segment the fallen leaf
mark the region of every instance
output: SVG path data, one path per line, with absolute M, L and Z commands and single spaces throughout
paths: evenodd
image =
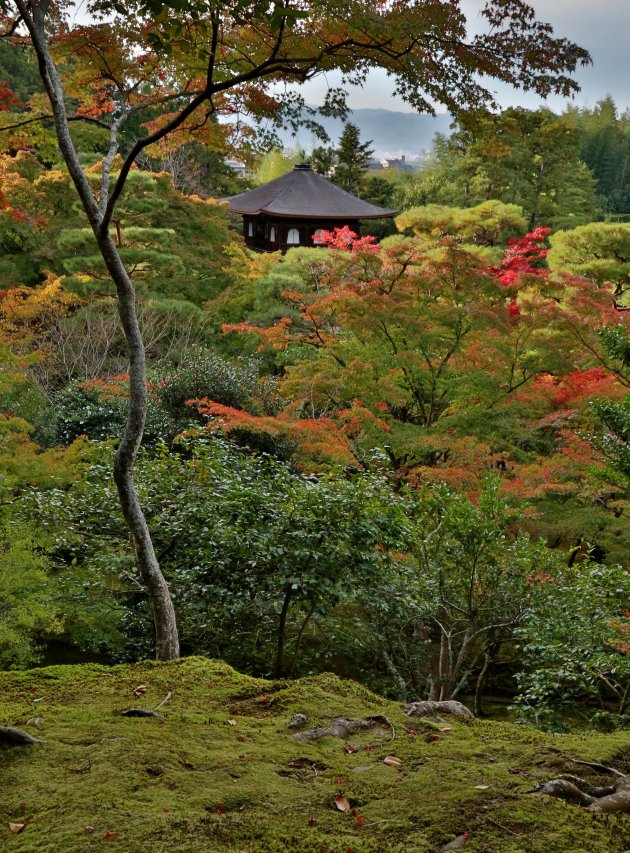
M 244 742 L 246 741 L 246 737 L 243 735 L 238 735 L 236 739 L 240 742 Z
M 365 821 L 365 817 L 361 815 L 357 815 L 354 822 L 356 826 L 357 825 L 360 826 L 364 825 Z
M 403 762 L 395 756 L 389 755 L 384 758 L 383 763 L 390 766 L 402 766 Z
M 346 777 L 342 776 L 336 780 L 336 783 L 342 785 L 346 783 Z
M 92 826 L 87 826 L 84 828 L 84 832 L 87 834 L 91 834 L 95 832 L 95 828 Z
M 21 832 L 25 827 L 25 823 L 19 823 L 9 822 L 8 825 L 12 833 L 17 834 Z
M 224 804 L 222 803 L 218 803 L 215 807 L 214 811 L 218 814 L 223 815 L 225 814 Z
M 246 805 L 240 805 L 237 810 L 237 812 L 241 814 L 244 813 L 246 807 L 244 806 Z
M 407 732 L 407 735 L 410 737 L 415 737 L 417 736 L 417 732 L 415 730 L 411 730 Z
M 342 796 L 336 797 L 335 804 L 337 809 L 342 812 L 348 812 L 350 809 L 350 804 L 347 798 Z
M 103 840 L 108 841 L 114 841 L 118 840 L 118 836 L 114 833 L 110 831 L 106 831 L 103 836 Z
M 233 719 L 229 718 L 227 721 L 227 723 L 231 726 L 236 726 L 236 721 Z
M 428 734 L 426 738 L 427 742 L 431 743 L 432 742 L 439 740 L 439 735 L 435 734 Z
M 162 807 L 162 812 L 165 813 L 170 813 L 172 809 L 165 807 L 163 809 Z
M 309 818 L 307 822 L 310 827 L 315 826 L 317 823 L 317 821 L 313 818 Z
M 347 754 L 353 754 L 358 752 L 358 750 L 350 745 L 346 745 L 344 748 L 344 752 Z
M 135 696 L 139 696 L 143 694 L 147 691 L 147 687 L 143 684 L 139 684 L 133 691 L 133 692 Z
M 476 785 L 475 788 L 481 790 L 485 790 L 489 788 L 489 785 Z
M 445 732 L 453 730 L 452 729 L 452 727 L 448 725 L 443 726 L 439 727 L 439 731 L 441 732 Z

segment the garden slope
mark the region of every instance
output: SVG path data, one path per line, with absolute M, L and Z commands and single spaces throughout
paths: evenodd
M 326 675 L 290 682 L 267 682 L 240 675 L 221 662 L 190 657 L 174 663 L 146 663 L 108 668 L 94 665 L 53 667 L 25 672 L 0 673 L 0 725 L 19 725 L 46 741 L 38 745 L 0 749 L 0 849 L 9 853 L 86 853 L 111 849 L 132 853 L 307 851 L 334 853 L 381 851 L 435 853 L 456 836 L 470 833 L 464 851 L 494 853 L 620 853 L 630 847 L 630 822 L 626 816 L 598 816 L 553 799 L 522 793 L 562 772 L 576 772 L 571 757 L 613 763 L 622 768 L 629 735 L 547 736 L 525 728 L 484 721 L 433 723 L 405 717 L 399 704 L 380 699 L 357 684 Z M 387 716 L 396 733 L 360 732 L 345 742 L 331 736 L 310 744 L 296 741 L 287 725 L 296 712 L 308 715 L 307 726 L 326 725 L 332 716 Z M 122 717 L 120 712 L 132 706 L 154 709 L 170 690 L 172 696 L 162 709 L 163 719 Z M 352 810 L 343 814 L 334 804 L 340 794 L 348 800 Z M 382 763 L 387 754 L 401 759 L 402 767 Z M 9 822 L 26 824 L 19 834 L 11 833 Z M 147 692 L 136 698 L 133 691 L 141 683 Z

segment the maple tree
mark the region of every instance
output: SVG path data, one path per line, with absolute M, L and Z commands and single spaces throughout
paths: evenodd
M 278 385 L 286 406 L 275 418 L 256 421 L 257 430 L 295 432 L 296 462 L 310 467 L 298 433 L 306 434 L 306 424 L 330 437 L 327 455 L 315 450 L 316 466 L 353 455 L 355 465 L 370 467 L 387 457 L 392 468 L 412 485 L 443 482 L 476 495 L 486 474 L 500 474 L 504 494 L 516 503 L 525 499 L 533 505 L 520 524 L 535 534 L 583 551 L 589 542 L 621 556 L 617 537 L 624 494 L 603 472 L 594 452 L 579 432 L 593 429 L 592 399 L 621 400 L 627 392 L 629 379 L 622 337 L 610 352 L 605 339 L 627 327 L 627 313 L 616 309 L 612 289 L 579 277 L 551 275 L 545 265 L 549 229 L 542 228 L 510 241 L 502 259 L 484 260 L 476 248 L 427 237 L 386 239 L 379 247 L 370 237 L 357 238 L 347 229 L 319 236 L 330 248 L 326 251 L 301 249 L 258 268 L 249 290 L 252 320 L 225 325 L 225 332 L 256 340 L 262 355 L 279 372 Z M 204 403 L 211 425 L 235 435 L 249 415 Z
M 478 75 L 498 79 L 544 95 L 554 92 L 567 95 L 578 88 L 570 74 L 589 54 L 568 40 L 554 37 L 550 27 L 538 21 L 532 8 L 521 0 L 489 0 L 481 14 L 489 30 L 467 40 L 465 16 L 456 0 L 427 4 L 423 2 L 341 3 L 331 0 L 259 3 L 240 0 L 228 9 L 205 0 L 137 0 L 132 3 L 89 1 L 90 24 L 72 23 L 65 4 L 41 0 L 1 0 L 0 29 L 3 38 L 28 40 L 35 52 L 47 97 L 33 95 L 28 114 L 0 123 L 6 134 L 35 123 L 54 123 L 57 142 L 118 295 L 120 317 L 127 344 L 130 366 L 130 401 L 128 422 L 116 454 L 114 473 L 122 509 L 134 541 L 141 572 L 153 606 L 158 658 L 174 658 L 179 652 L 175 613 L 134 486 L 133 467 L 143 431 L 147 404 L 145 352 L 135 310 L 135 291 L 111 231 L 117 206 L 138 154 L 169 139 L 172 146 L 199 137 L 220 146 L 227 135 L 240 132 L 240 123 L 221 125 L 212 118 L 221 113 L 284 116 L 294 119 L 305 110 L 301 99 L 269 95 L 268 82 L 303 82 L 327 70 L 340 69 L 347 81 L 364 82 L 369 69 L 379 65 L 395 78 L 395 90 L 417 109 L 433 111 L 433 101 L 452 109 L 492 102 L 492 95 Z M 100 187 L 96 195 L 77 154 L 70 129 L 73 122 L 93 123 L 107 135 L 107 151 L 102 161 Z M 124 124 L 145 109 L 147 135 L 134 141 L 116 174 L 112 170 Z M 340 112 L 344 95 L 330 91 L 326 104 L 329 112 Z M 68 97 L 75 100 L 74 114 L 68 114 Z

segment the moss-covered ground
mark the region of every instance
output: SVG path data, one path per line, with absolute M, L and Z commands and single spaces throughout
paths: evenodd
M 266 682 L 241 675 L 222 663 L 195 657 L 168 664 L 146 663 L 108 668 L 94 665 L 55 667 L 0 675 L 0 725 L 18 725 L 46 741 L 35 746 L 0 749 L 0 850 L 7 853 L 86 853 L 112 849 L 132 853 L 310 851 L 321 853 L 385 851 L 436 853 L 455 836 L 470 834 L 463 850 L 478 853 L 617 853 L 630 849 L 630 818 L 622 816 L 599 816 L 549 798 L 525 793 L 539 781 L 576 769 L 572 757 L 622 765 L 630 747 L 630 734 L 550 736 L 522 727 L 485 721 L 435 723 L 405 717 L 399 704 L 381 699 L 358 685 L 327 674 L 295 682 Z M 308 715 L 308 726 L 325 725 L 334 716 L 386 715 L 396 733 L 361 732 L 347 742 L 331 737 L 307 744 L 295 741 L 287 724 L 296 712 Z M 169 691 L 173 695 L 160 711 L 164 719 L 122 717 L 121 712 L 132 705 L 154 709 Z M 341 813 L 334 804 L 340 794 L 348 800 L 351 810 Z M 382 763 L 387 754 L 401 759 L 400 767 Z M 9 822 L 26 824 L 17 835 L 10 830 Z M 137 698 L 132 691 L 142 683 L 148 690 Z

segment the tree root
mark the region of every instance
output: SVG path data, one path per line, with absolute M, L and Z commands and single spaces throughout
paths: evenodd
M 576 762 L 616 777 L 609 785 L 597 787 L 577 776 L 569 775 L 554 779 L 542 785 L 536 787 L 531 793 L 543 794 L 562 799 L 567 802 L 585 807 L 589 811 L 597 813 L 605 813 L 630 812 L 630 776 L 625 776 L 618 771 L 599 764 L 586 762 Z
M 429 717 L 441 714 L 450 714 L 470 719 L 474 716 L 470 710 L 460 702 L 453 700 L 448 700 L 444 701 L 419 701 L 411 703 L 404 709 L 404 713 L 408 716 L 421 717 L 425 716 Z
M 18 728 L 10 727 L 0 727 L 0 746 L 21 746 L 42 743 L 43 741 Z
M 343 717 L 332 718 L 330 725 L 326 727 L 317 727 L 303 732 L 299 732 L 292 735 L 293 739 L 303 742 L 310 742 L 318 740 L 324 737 L 334 737 L 345 739 L 357 732 L 389 727 L 391 735 L 396 736 L 392 725 L 386 717 L 379 715 L 373 717 L 369 717 L 363 720 Z
M 155 711 L 145 709 L 141 708 L 130 708 L 121 712 L 121 716 L 126 717 L 147 717 L 154 718 L 163 719 L 163 716 Z

